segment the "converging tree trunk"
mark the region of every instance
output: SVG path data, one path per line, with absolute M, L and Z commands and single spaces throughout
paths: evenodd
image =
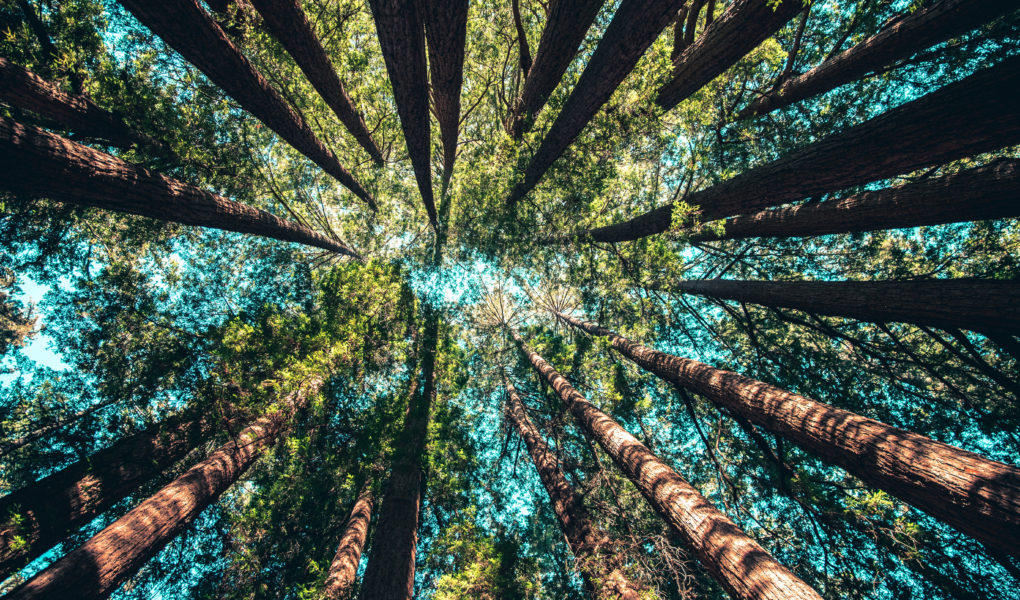
M 457 154 L 458 135 L 460 121 L 461 95 L 468 9 L 468 0 L 443 1 L 429 0 L 423 3 L 431 80 L 432 101 L 440 128 L 440 135 L 443 148 L 443 165 L 442 182 L 444 191 L 449 184 Z
M 750 600 L 774 599 L 779 600 L 805 599 L 820 600 L 821 596 L 780 563 L 717 509 L 690 484 L 606 414 L 585 400 L 550 364 L 529 348 L 517 332 L 509 330 L 522 353 L 526 355 L 534 368 L 553 388 L 587 435 L 597 441 L 661 516 L 677 531 L 708 572 L 735 598 Z
M 358 254 L 343 244 L 319 234 L 304 226 L 278 217 L 267 212 L 211 193 L 131 164 L 113 156 L 74 142 L 35 127 L 24 125 L 0 116 L 0 188 L 25 195 L 46 197 L 65 202 L 85 205 L 179 223 L 253 234 L 290 242 L 296 242 L 359 258 Z
M 704 363 L 660 352 L 629 340 L 596 324 L 557 312 L 560 319 L 591 335 L 608 337 L 613 348 L 643 368 L 668 382 L 700 393 L 714 403 L 749 421 L 796 443 L 829 463 L 839 466 L 868 484 L 888 492 L 992 547 L 1014 555 L 1020 548 L 1020 469 L 960 449 L 814 400 L 735 373 L 714 368 Z
M 196 0 L 168 0 L 160 2 L 150 2 L 143 0 L 119 0 L 123 5 L 142 23 L 194 65 L 250 113 L 364 201 L 375 211 L 376 206 L 373 198 L 338 160 L 336 156 L 320 142 L 302 119 L 244 56 L 210 15 Z
M 352 598 L 354 586 L 361 555 L 367 539 L 374 501 L 370 480 L 364 486 L 357 498 L 345 525 L 336 553 L 329 569 L 322 593 L 323 600 L 347 600 Z

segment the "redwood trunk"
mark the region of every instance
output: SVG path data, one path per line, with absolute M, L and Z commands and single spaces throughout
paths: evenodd
M 841 467 L 868 484 L 884 490 L 1000 551 L 1015 554 L 1020 550 L 1020 469 L 936 441 L 814 400 L 735 373 L 714 368 L 706 364 L 657 351 L 629 340 L 595 324 L 557 312 L 559 317 L 589 334 L 608 337 L 616 350 L 643 368 L 666 381 L 698 392 L 716 404 L 778 435 L 785 437 L 830 463 Z
M 815 96 L 880 71 L 929 47 L 964 33 L 1015 9 L 1017 5 L 1014 0 L 941 0 L 928 7 L 910 13 L 873 36 L 840 53 L 807 72 L 784 82 L 776 89 L 752 101 L 740 114 L 741 118 L 756 115 L 761 115 L 810 97 Z
M 91 206 L 189 225 L 195 225 L 263 236 L 290 242 L 296 242 L 359 258 L 357 253 L 344 245 L 300 225 L 242 203 L 236 202 L 126 162 L 118 158 L 31 126 L 24 125 L 0 116 L 0 188 L 27 195 L 44 196 L 66 202 Z
M 918 169 L 997 149 L 1020 142 L 1020 111 L 1013 90 L 1020 87 L 1020 57 L 1013 57 L 914 101 L 904 104 L 866 122 L 825 138 L 772 162 L 752 169 L 714 186 L 691 194 L 683 200 L 699 211 L 703 222 L 755 211 L 898 175 Z M 668 231 L 672 223 L 672 206 L 663 206 L 627 221 L 591 230 L 582 235 L 599 242 L 627 241 Z
M 690 484 L 606 414 L 588 402 L 548 363 L 528 347 L 516 331 L 510 330 L 521 351 L 527 355 L 533 367 L 556 391 L 588 436 L 596 440 L 657 511 L 682 537 L 706 569 L 733 597 L 748 600 L 774 599 L 779 600 L 806 599 L 821 600 L 819 595 L 774 558 L 717 509 Z
M 208 13 L 194 0 L 167 0 L 159 2 L 140 0 L 119 0 L 123 5 L 140 21 L 201 71 L 215 84 L 220 87 L 244 108 L 297 150 L 322 168 L 376 211 L 376 206 L 372 197 L 339 162 L 336 156 L 319 141 L 309 127 L 245 57 Z
M 367 539 L 374 501 L 370 482 L 358 497 L 346 522 L 338 548 L 330 567 L 324 586 L 322 596 L 326 600 L 348 600 L 352 595 L 361 555 Z
M 353 103 L 300 5 L 298 0 L 249 0 L 262 16 L 268 30 L 283 46 L 294 59 L 315 89 L 358 142 L 370 155 L 377 165 L 383 165 L 383 158 L 367 127 L 363 118 Z
M 443 1 L 429 0 L 424 3 L 425 17 L 425 32 L 427 41 L 431 79 L 432 100 L 440 129 L 440 135 L 444 153 L 442 181 L 444 190 L 448 186 L 456 159 L 461 105 L 460 99 L 462 83 L 468 9 L 468 0 Z
M 512 190 L 507 202 L 512 207 L 532 189 L 556 159 L 560 157 L 586 125 L 610 98 L 615 90 L 632 70 L 645 51 L 672 20 L 683 0 L 622 0 L 611 22 L 577 83 L 541 144 L 526 167 L 522 180 Z

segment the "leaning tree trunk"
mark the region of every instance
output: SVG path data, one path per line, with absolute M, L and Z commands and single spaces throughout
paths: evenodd
M 399 117 L 420 193 L 431 223 L 436 226 L 437 218 L 432 188 L 430 160 L 430 130 L 424 29 L 418 3 L 407 0 L 369 0 L 380 44 L 387 68 Z
M 693 43 L 696 32 L 697 23 L 704 0 L 692 0 L 686 16 L 686 23 L 683 34 L 683 47 L 688 47 Z
M 527 414 L 526 408 L 513 385 L 504 379 L 508 399 L 505 409 L 506 416 L 523 440 L 548 494 L 561 528 L 581 572 L 590 596 L 602 600 L 638 600 L 649 591 L 636 586 L 627 578 L 613 541 L 591 523 L 581 498 L 569 483 L 561 470 L 556 455 L 552 452 Z
M 877 323 L 900 322 L 939 327 L 949 330 L 964 329 L 995 335 L 1020 335 L 1020 281 L 979 279 L 951 279 L 884 281 L 759 281 L 712 279 L 681 281 L 675 285 L 675 291 L 774 307 L 794 308 L 816 314 L 843 317 Z
M 633 69 L 645 51 L 672 20 L 683 0 L 622 0 L 612 20 L 578 81 L 553 124 L 525 169 L 522 180 L 511 191 L 507 204 L 512 207 L 532 189 L 556 159 L 560 157 L 586 125 L 609 99 L 620 84 Z
M 323 600 L 348 600 L 352 597 L 361 555 L 367 539 L 374 501 L 370 480 L 364 486 L 357 498 L 344 527 L 337 551 L 331 564 L 323 587 L 322 596 Z
M 988 165 L 944 176 L 879 190 L 862 192 L 843 199 L 809 203 L 767 210 L 727 219 L 721 223 L 721 231 L 707 224 L 691 236 L 692 240 L 700 241 L 771 237 L 783 238 L 913 227 L 959 222 L 1019 217 L 1020 211 L 1020 160 L 1000 159 Z
M 297 0 L 249 0 L 262 16 L 267 28 L 294 59 L 315 89 L 361 146 L 368 152 L 377 165 L 383 165 L 383 157 L 371 135 L 362 116 L 355 107 L 336 71 Z
M 289 107 L 283 97 L 273 88 L 240 51 L 208 13 L 194 0 L 166 0 L 159 2 L 140 0 L 119 0 L 123 5 L 140 21 L 201 71 L 215 84 L 220 87 L 244 108 L 296 149 L 322 168 L 376 211 L 376 206 L 372 197 L 339 162 L 336 156 L 320 142 L 299 115 Z
M 830 58 L 811 70 L 781 83 L 778 88 L 757 98 L 739 113 L 739 118 L 763 114 L 825 92 L 883 70 L 897 62 L 931 46 L 964 33 L 1017 8 L 1016 0 L 940 0 L 927 7 L 910 13 L 873 36 Z
M 519 7 L 519 0 L 511 0 L 512 15 L 517 37 L 519 52 L 519 66 L 522 72 L 522 76 L 525 78 L 532 67 L 532 60 L 529 46 Z
M 545 26 L 532 64 L 526 72 L 521 97 L 514 106 L 508 121 L 510 134 L 516 139 L 520 139 L 535 117 L 542 109 L 576 55 L 581 44 L 605 0 L 552 0 L 549 4 Z
M 1015 554 L 1020 550 L 1020 469 L 960 449 L 814 400 L 735 373 L 714 368 L 704 363 L 660 352 L 629 340 L 595 324 L 557 312 L 559 318 L 592 335 L 609 337 L 613 348 L 646 370 L 668 382 L 700 393 L 719 406 L 751 422 L 792 441 L 826 461 L 841 467 L 868 484 L 884 490 L 1000 551 Z
M 680 534 L 705 568 L 732 597 L 746 600 L 777 599 L 821 599 L 816 592 L 780 563 L 717 509 L 690 484 L 606 414 L 588 402 L 548 363 L 529 348 L 517 332 L 511 329 L 510 333 L 537 372 L 555 389 L 566 407 L 574 416 L 586 434 L 597 441 L 661 516 Z
M 917 169 L 1004 147 L 1020 141 L 1020 108 L 1012 91 L 1020 86 L 1020 57 L 1012 57 L 914 101 L 904 104 L 868 121 L 818 141 L 772 162 L 749 170 L 726 181 L 687 196 L 683 201 L 698 211 L 703 222 L 755 211 L 902 174 Z M 672 204 L 652 210 L 633 219 L 581 233 L 580 237 L 602 242 L 616 242 L 632 240 L 666 231 L 671 227 L 673 218 Z
M 442 184 L 444 191 L 449 184 L 456 158 L 461 104 L 460 100 L 462 83 L 468 9 L 468 0 L 443 1 L 429 0 L 423 3 L 426 36 L 431 76 L 432 101 L 440 128 L 440 135 L 443 147 L 443 163 Z
M 49 197 L 60 201 L 91 206 L 189 225 L 195 225 L 263 236 L 290 242 L 296 242 L 359 258 L 353 250 L 306 227 L 239 202 L 233 201 L 131 164 L 113 156 L 74 142 L 35 127 L 24 125 L 0 116 L 0 188 L 26 195 Z
M 657 105 L 668 110 L 693 94 L 734 64 L 776 32 L 804 7 L 803 0 L 781 0 L 777 5 L 771 0 L 735 0 L 693 43 L 686 39 L 685 49 L 674 62 L 674 70 L 670 80 L 660 88 L 656 100 Z M 688 34 L 692 39 L 694 22 L 688 20 Z

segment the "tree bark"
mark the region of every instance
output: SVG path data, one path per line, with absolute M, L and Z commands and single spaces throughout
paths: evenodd
M 356 109 L 343 84 L 297 0 L 249 0 L 262 16 L 267 28 L 293 58 L 316 90 L 356 140 L 370 155 L 377 165 L 383 165 L 383 156 L 372 137 L 360 112 Z
M 374 199 L 339 162 L 336 156 L 320 142 L 299 115 L 289 107 L 283 97 L 273 88 L 240 51 L 208 13 L 194 0 L 168 0 L 161 2 L 149 2 L 142 0 L 119 0 L 140 21 L 201 71 L 215 84 L 220 87 L 244 108 L 288 143 L 332 176 L 375 210 L 376 206 Z
M 346 246 L 300 225 L 247 205 L 230 200 L 126 162 L 120 159 L 37 128 L 20 124 L 10 119 L 0 117 L 0 188 L 27 195 L 50 197 L 60 201 L 91 206 L 189 225 L 195 225 L 263 236 L 290 242 L 296 242 L 359 258 L 358 254 Z
M 556 159 L 560 157 L 586 125 L 609 99 L 613 93 L 635 66 L 645 51 L 672 20 L 683 0 L 622 0 L 611 22 L 561 111 L 525 169 L 522 180 L 513 188 L 507 201 L 508 206 L 512 207 L 532 189 Z
M 703 222 L 755 211 L 827 193 L 1004 147 L 1020 141 L 1020 112 L 1012 90 L 1020 86 L 1020 57 L 1013 57 L 914 101 L 904 104 L 866 122 L 825 138 L 772 162 L 749 170 L 728 180 L 687 196 L 684 201 L 699 211 Z M 626 221 L 584 232 L 580 235 L 600 242 L 617 242 L 637 239 L 666 231 L 671 227 L 673 216 L 672 206 L 668 204 Z
M 323 600 L 347 600 L 352 597 L 361 555 L 366 542 L 373 509 L 374 499 L 370 481 L 368 482 L 358 496 L 345 525 L 337 551 L 329 569 L 322 593 Z
M 803 0 L 781 0 L 776 7 L 768 0 L 735 0 L 694 42 L 687 46 L 674 63 L 674 71 L 670 80 L 660 88 L 655 102 L 666 111 L 689 97 L 737 62 L 776 32 L 803 8 Z
M 511 0 L 512 14 L 518 42 L 519 52 L 519 66 L 522 72 L 522 76 L 526 78 L 532 66 L 532 59 L 525 29 L 522 20 L 519 5 L 519 0 Z
M 1020 551 L 1020 469 L 814 400 L 735 373 L 714 368 L 704 363 L 660 352 L 629 340 L 595 324 L 556 312 L 559 318 L 592 335 L 609 337 L 613 348 L 637 364 L 665 381 L 700 393 L 719 406 L 797 444 L 826 461 L 840 467 L 870 485 L 886 491 L 996 549 L 1015 555 Z
M 688 7 L 685 6 L 680 8 L 675 19 L 673 29 L 673 46 L 671 52 L 671 61 L 675 61 L 686 47 L 684 36 L 684 29 Z
M 597 441 L 661 516 L 678 532 L 706 569 L 732 597 L 746 600 L 777 599 L 807 599 L 820 600 L 820 596 L 749 537 L 684 479 L 606 414 L 588 402 L 548 363 L 529 348 L 517 332 L 511 329 L 511 333 L 519 348 L 528 358 L 535 370 L 554 388 L 568 410 L 577 420 L 586 434 Z
M 686 23 L 683 36 L 684 47 L 688 47 L 693 43 L 696 33 L 697 22 L 704 0 L 692 0 L 687 15 Z
M 443 190 L 448 187 L 456 158 L 460 120 L 461 96 L 468 10 L 468 0 L 443 1 L 429 0 L 424 2 L 425 32 L 427 43 L 431 76 L 432 101 L 440 128 L 440 136 L 443 147 L 443 165 L 442 182 Z
M 940 0 L 925 8 L 917 10 L 896 21 L 875 35 L 836 55 L 807 72 L 781 83 L 778 88 L 757 98 L 741 111 L 738 118 L 760 115 L 817 95 L 881 71 L 897 62 L 929 47 L 964 33 L 1015 9 L 1017 4 L 1011 0 Z
M 437 219 L 431 179 L 430 154 L 430 130 L 424 29 L 418 3 L 410 0 L 369 0 L 380 44 L 392 86 L 395 101 L 410 158 L 421 196 L 431 223 L 436 227 Z

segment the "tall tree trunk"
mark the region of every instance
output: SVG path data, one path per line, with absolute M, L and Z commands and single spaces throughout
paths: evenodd
M 532 64 L 526 75 L 521 95 L 509 118 L 510 134 L 516 139 L 520 139 L 529 128 L 534 118 L 542 109 L 557 86 L 576 55 L 585 36 L 605 0 L 552 0 L 549 4 L 545 26 Z
M 951 279 L 883 281 L 756 281 L 712 279 L 681 281 L 674 286 L 676 291 L 775 307 L 793 308 L 817 314 L 843 317 L 878 323 L 901 322 L 950 329 L 966 329 L 984 333 L 1017 335 L 1020 331 L 1020 281 L 977 279 Z
M 300 5 L 298 0 L 249 0 L 262 16 L 267 28 L 294 59 L 315 89 L 358 142 L 370 155 L 377 165 L 383 165 L 383 158 L 366 125 L 362 116 L 353 103 Z
M 675 61 L 686 47 L 684 35 L 684 29 L 688 7 L 685 6 L 680 8 L 675 19 L 673 29 L 673 46 L 671 52 L 671 61 Z
M 512 10 L 512 14 L 518 42 L 519 52 L 519 66 L 522 72 L 522 77 L 526 77 L 532 67 L 532 59 L 525 29 L 522 20 L 519 5 L 519 0 L 511 0 Z
M 879 190 L 862 192 L 842 199 L 802 204 L 733 217 L 722 222 L 722 231 L 715 231 L 709 226 L 703 226 L 690 238 L 699 241 L 737 239 L 760 237 L 795 237 L 913 227 L 959 222 L 1020 217 L 1020 160 L 1001 159 L 987 165 L 944 176 Z
M 437 219 L 431 179 L 430 154 L 430 129 L 424 28 L 419 3 L 408 0 L 369 0 L 380 44 L 393 90 L 393 94 L 410 158 L 421 196 L 431 223 L 436 227 Z
M 425 34 L 427 42 L 431 80 L 432 101 L 440 128 L 440 134 L 443 150 L 442 189 L 446 190 L 452 175 L 457 153 L 458 133 L 460 121 L 461 96 L 468 10 L 468 0 L 443 1 L 429 0 L 424 3 Z
M 574 555 L 590 595 L 600 600 L 638 600 L 649 591 L 634 586 L 624 573 L 622 562 L 617 555 L 614 542 L 602 531 L 593 526 L 581 498 L 569 483 L 560 468 L 556 455 L 552 452 L 527 414 L 526 409 L 514 386 L 504 379 L 508 400 L 505 407 L 505 414 L 523 440 L 547 492 L 563 533 Z
M 1015 555 L 1020 549 L 1020 469 L 984 458 L 976 454 L 855 414 L 735 373 L 714 368 L 704 363 L 660 352 L 629 340 L 597 325 L 557 312 L 559 318 L 592 335 L 609 337 L 613 348 L 643 368 L 668 382 L 700 393 L 719 406 L 797 444 L 826 461 L 841 467 L 868 484 L 888 492 L 992 547 Z
M 964 33 L 1015 9 L 1018 5 L 1012 0 L 941 0 L 904 16 L 873 36 L 832 57 L 805 73 L 781 83 L 778 88 L 757 98 L 739 113 L 739 118 L 763 114 L 833 89 L 889 67 L 895 63 L 931 46 Z
M 511 329 L 510 333 L 537 372 L 555 389 L 567 409 L 577 420 L 587 435 L 596 440 L 656 510 L 682 537 L 706 569 L 732 597 L 747 600 L 778 599 L 807 599 L 820 600 L 820 596 L 773 557 L 717 509 L 690 484 L 606 414 L 588 402 L 547 362 L 529 348 L 517 332 Z
M 532 189 L 556 159 L 560 157 L 586 125 L 609 99 L 613 93 L 635 66 L 645 51 L 672 20 L 683 0 L 622 0 L 612 20 L 578 81 L 553 124 L 525 169 L 522 180 L 511 191 L 507 204 L 512 207 Z
M 201 71 L 245 109 L 297 150 L 323 169 L 370 206 L 372 210 L 377 210 L 374 199 L 339 162 L 336 156 L 317 139 L 312 131 L 296 112 L 289 107 L 283 97 L 273 88 L 240 51 L 208 13 L 194 0 L 167 0 L 160 2 L 150 2 L 143 0 L 119 0 L 123 5 L 140 21 Z
M 775 161 L 749 170 L 726 181 L 687 196 L 684 201 L 699 211 L 702 222 L 756 211 L 905 173 L 917 169 L 1004 147 L 1020 141 L 1020 111 L 1012 90 L 1020 87 L 1020 57 L 1013 57 L 918 99 L 900 106 L 868 121 L 794 151 Z M 601 242 L 627 241 L 668 231 L 673 221 L 672 205 L 654 209 L 630 220 L 591 230 L 580 235 Z
M 189 225 L 195 225 L 258 235 L 291 242 L 296 242 L 359 258 L 358 254 L 346 246 L 300 225 L 247 205 L 230 200 L 126 162 L 118 158 L 31 126 L 24 125 L 0 116 L 0 188 L 27 195 L 49 197 L 60 201 L 91 206 Z
M 690 6 L 687 16 L 683 37 L 684 47 L 688 47 L 693 43 L 696 33 L 697 23 L 704 0 L 691 0 Z
M 331 564 L 323 587 L 322 598 L 326 600 L 347 600 L 352 597 L 361 555 L 367 539 L 374 501 L 370 480 L 364 486 L 357 498 L 345 525 L 337 551 Z
M 735 0 L 694 42 L 687 46 L 681 55 L 676 59 L 671 79 L 660 88 L 655 102 L 667 111 L 696 92 L 730 67 L 775 33 L 803 8 L 803 0 L 780 0 L 778 5 L 768 0 Z

